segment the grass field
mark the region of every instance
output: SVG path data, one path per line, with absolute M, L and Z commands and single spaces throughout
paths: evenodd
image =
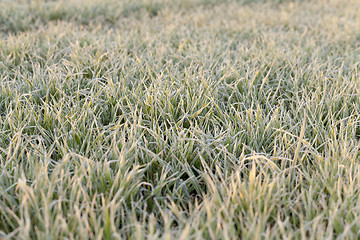
M 254 0 L 66 0 L 0 1 L 0 239 L 293 239 L 360 239 L 360 0 Z

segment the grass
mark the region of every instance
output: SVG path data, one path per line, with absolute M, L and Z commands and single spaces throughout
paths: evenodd
M 0 0 L 0 238 L 9 239 L 323 239 L 360 239 L 360 233 L 360 43 L 360 3 L 355 0 L 302 1 L 282 0 L 235 1 L 189 0 L 182 1 L 160 0 L 122 0 L 14 1 Z

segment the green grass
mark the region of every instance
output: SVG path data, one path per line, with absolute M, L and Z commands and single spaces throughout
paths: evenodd
M 20 1 L 0 0 L 0 239 L 293 239 L 360 239 L 360 233 L 360 2 L 356 0 L 301 1 L 283 0 L 220 0 L 135 0 L 116 0 Z

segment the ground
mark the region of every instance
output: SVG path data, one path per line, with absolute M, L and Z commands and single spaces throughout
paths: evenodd
M 360 239 L 360 231 L 360 0 L 303 0 L 182 0 L 62 0 L 0 0 L 0 239 L 276 239 Z

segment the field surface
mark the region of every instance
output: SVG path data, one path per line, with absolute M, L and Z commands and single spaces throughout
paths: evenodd
M 356 0 L 180 0 L 52 0 L 0 0 L 0 239 L 294 239 L 360 239 L 360 1 Z

